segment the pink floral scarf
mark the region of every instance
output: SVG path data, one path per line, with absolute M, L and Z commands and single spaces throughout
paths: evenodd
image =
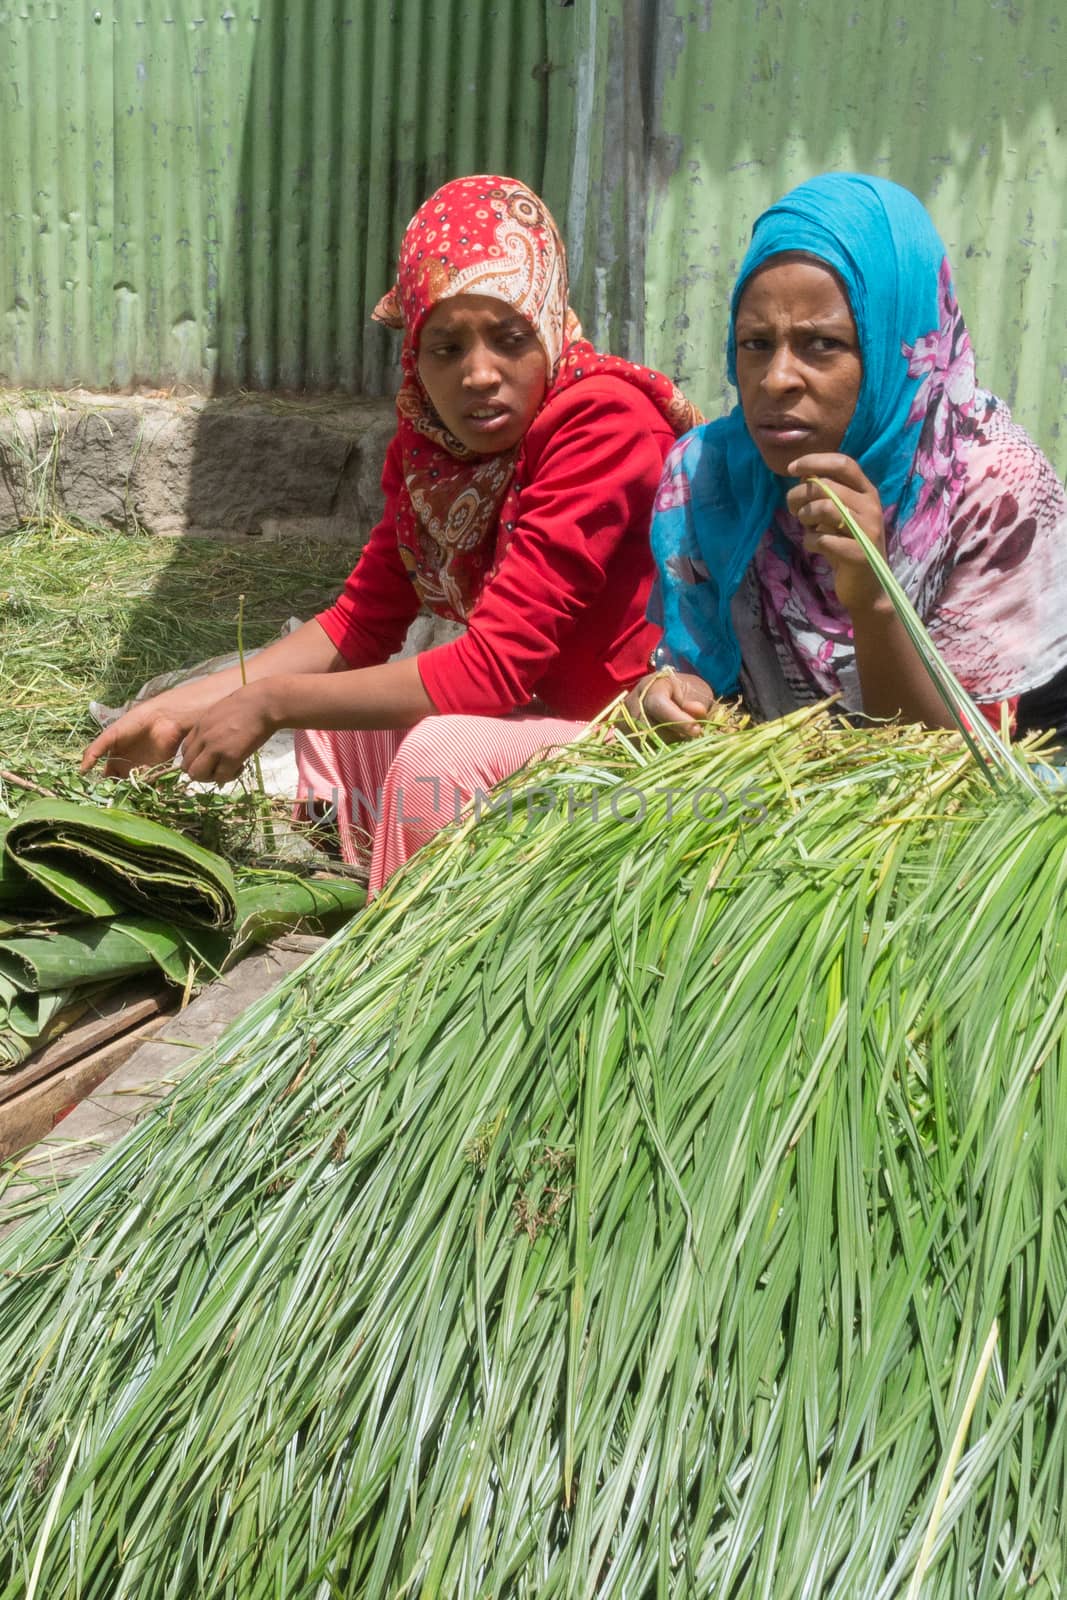
M 1064 497 L 1053 469 L 998 400 L 976 387 L 973 355 L 941 239 L 916 197 L 883 179 L 832 173 L 801 186 L 760 217 L 734 291 L 733 313 L 748 277 L 766 260 L 785 251 L 799 251 L 831 266 L 846 288 L 859 336 L 864 370 L 856 410 L 842 445 L 879 489 L 885 514 L 888 560 L 954 671 L 979 701 L 995 702 L 1044 684 L 1067 662 L 1067 530 Z M 754 599 L 760 627 L 745 629 L 746 651 L 772 650 L 793 702 L 839 693 L 851 709 L 861 708 L 850 621 L 837 599 L 828 562 L 804 550 L 804 529 L 784 506 L 789 482 L 764 466 L 738 406 L 728 417 L 695 430 L 668 456 L 653 523 L 653 547 L 659 566 L 665 659 L 690 665 L 723 694 L 737 690 L 742 664 L 733 606 Z M 732 331 L 727 355 L 735 376 Z

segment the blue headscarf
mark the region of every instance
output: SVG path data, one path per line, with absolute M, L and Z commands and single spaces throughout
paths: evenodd
M 840 449 L 855 459 L 878 490 L 887 516 L 887 550 L 895 568 L 893 534 L 918 516 L 912 547 L 928 557 L 934 543 L 945 536 L 944 494 L 937 492 L 919 446 L 928 414 L 934 416 L 943 393 L 953 390 L 953 416 L 939 425 L 955 439 L 974 404 L 973 360 L 955 300 L 943 243 L 920 200 L 898 185 L 877 177 L 832 172 L 800 185 L 759 217 L 733 292 L 727 353 L 729 378 L 736 385 L 735 323 L 740 297 L 753 272 L 778 254 L 801 252 L 832 268 L 844 286 L 857 330 L 863 369 L 857 405 Z M 795 549 L 781 539 L 782 506 L 792 480 L 774 474 L 764 463 L 738 405 L 727 417 L 695 429 L 678 442 L 667 463 L 652 526 L 652 545 L 661 576 L 652 609 L 665 634 L 663 658 L 692 668 L 721 695 L 737 691 L 741 654 L 730 618 L 731 601 L 765 533 L 779 540 L 783 560 L 795 560 Z M 897 550 L 901 566 L 908 568 L 907 550 Z

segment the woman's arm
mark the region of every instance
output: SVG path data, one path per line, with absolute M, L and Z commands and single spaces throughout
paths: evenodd
M 921 723 L 929 727 L 952 727 L 954 720 L 858 543 L 840 528 L 839 511 L 814 482 L 804 481 L 789 491 L 787 502 L 791 511 L 807 529 L 805 548 L 824 557 L 832 568 L 836 595 L 850 617 L 864 712 L 873 718 Z M 854 460 L 841 454 L 812 454 L 790 463 L 790 474 L 805 480 L 818 477 L 828 482 L 877 548 L 885 550 L 883 514 L 878 493 Z
M 436 710 L 423 686 L 415 657 L 382 665 L 345 671 L 276 671 L 215 701 L 192 725 L 183 742 L 182 765 L 190 778 L 223 784 L 236 776 L 252 752 L 280 728 L 354 729 L 379 728 L 408 728 Z
M 247 683 L 242 685 L 239 668 L 229 669 L 167 693 L 134 708 L 92 741 L 82 760 L 83 772 L 104 754 L 108 757 L 107 773 L 120 773 L 134 766 L 173 760 L 181 745 L 183 769 L 197 781 L 227 782 L 236 776 L 250 755 L 280 728 L 408 728 L 435 710 L 422 684 L 415 658 L 362 669 L 350 669 L 316 622 L 310 622 L 247 663 Z
M 851 613 L 856 660 L 865 714 L 874 718 L 922 724 L 931 728 L 955 727 L 955 721 L 887 597 L 883 596 L 883 602 Z
M 325 713 L 344 696 L 338 682 L 354 668 L 378 668 L 399 647 L 418 608 L 418 596 L 400 560 L 395 531 L 397 499 L 403 482 L 399 440 L 393 439 L 381 474 L 385 508 L 337 602 L 315 619 L 248 659 L 245 690 L 239 665 L 183 685 L 137 705 L 92 741 L 81 758 L 83 773 L 105 756 L 107 775 L 123 775 L 133 767 L 168 764 L 196 727 L 197 777 L 216 767 L 208 748 L 216 737 L 223 741 L 214 753 L 231 778 L 232 753 L 242 745 L 248 755 L 278 726 L 367 726 L 367 722 L 314 722 L 314 705 L 321 704 Z M 332 691 L 323 698 L 323 692 L 284 697 L 279 688 L 266 698 L 262 687 L 267 679 L 320 678 L 330 675 Z M 378 726 L 406 726 L 425 714 L 420 697 L 403 699 L 405 720 L 374 723 Z M 373 679 L 347 689 L 361 709 L 374 687 Z M 401 715 L 397 706 L 385 705 L 386 714 Z M 389 679 L 384 686 L 386 697 L 396 692 Z M 309 712 L 312 720 L 286 720 Z
M 181 685 L 135 705 L 101 733 L 86 747 L 79 770 L 86 773 L 100 758 L 106 758 L 106 775 L 125 775 L 131 768 L 171 762 L 190 729 L 213 707 L 242 690 L 241 668 L 237 665 Z M 275 674 L 326 674 L 340 671 L 348 664 L 317 622 L 311 621 L 251 657 L 246 664 L 246 676 L 250 687 Z

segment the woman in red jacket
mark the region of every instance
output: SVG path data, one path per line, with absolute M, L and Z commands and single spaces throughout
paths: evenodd
M 452 181 L 429 198 L 405 230 L 396 284 L 375 311 L 376 319 L 404 330 L 397 430 L 384 469 L 385 511 L 336 605 L 250 661 L 246 686 L 235 668 L 169 692 L 131 710 L 87 747 L 82 770 L 106 754 L 110 770 L 180 758 L 191 778 L 225 782 L 276 729 L 295 728 L 302 797 L 337 803 L 343 854 L 358 859 L 361 834 L 372 836 L 371 890 L 481 789 L 486 791 L 540 751 L 576 737 L 587 720 L 644 672 L 658 633 L 644 618 L 653 571 L 646 530 L 666 451 L 700 416 L 662 374 L 593 351 L 568 305 L 565 254 L 555 224 L 540 199 L 516 180 L 482 175 Z M 461 637 L 406 660 L 389 662 L 422 605 L 466 626 Z

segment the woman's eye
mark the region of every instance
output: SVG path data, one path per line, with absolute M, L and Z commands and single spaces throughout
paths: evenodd
M 763 337 L 753 335 L 739 341 L 739 347 L 747 351 L 758 352 L 766 350 L 769 346 L 769 340 Z
M 824 353 L 844 349 L 844 341 L 831 336 L 819 336 L 814 337 L 811 342 L 811 346 L 817 353 Z

